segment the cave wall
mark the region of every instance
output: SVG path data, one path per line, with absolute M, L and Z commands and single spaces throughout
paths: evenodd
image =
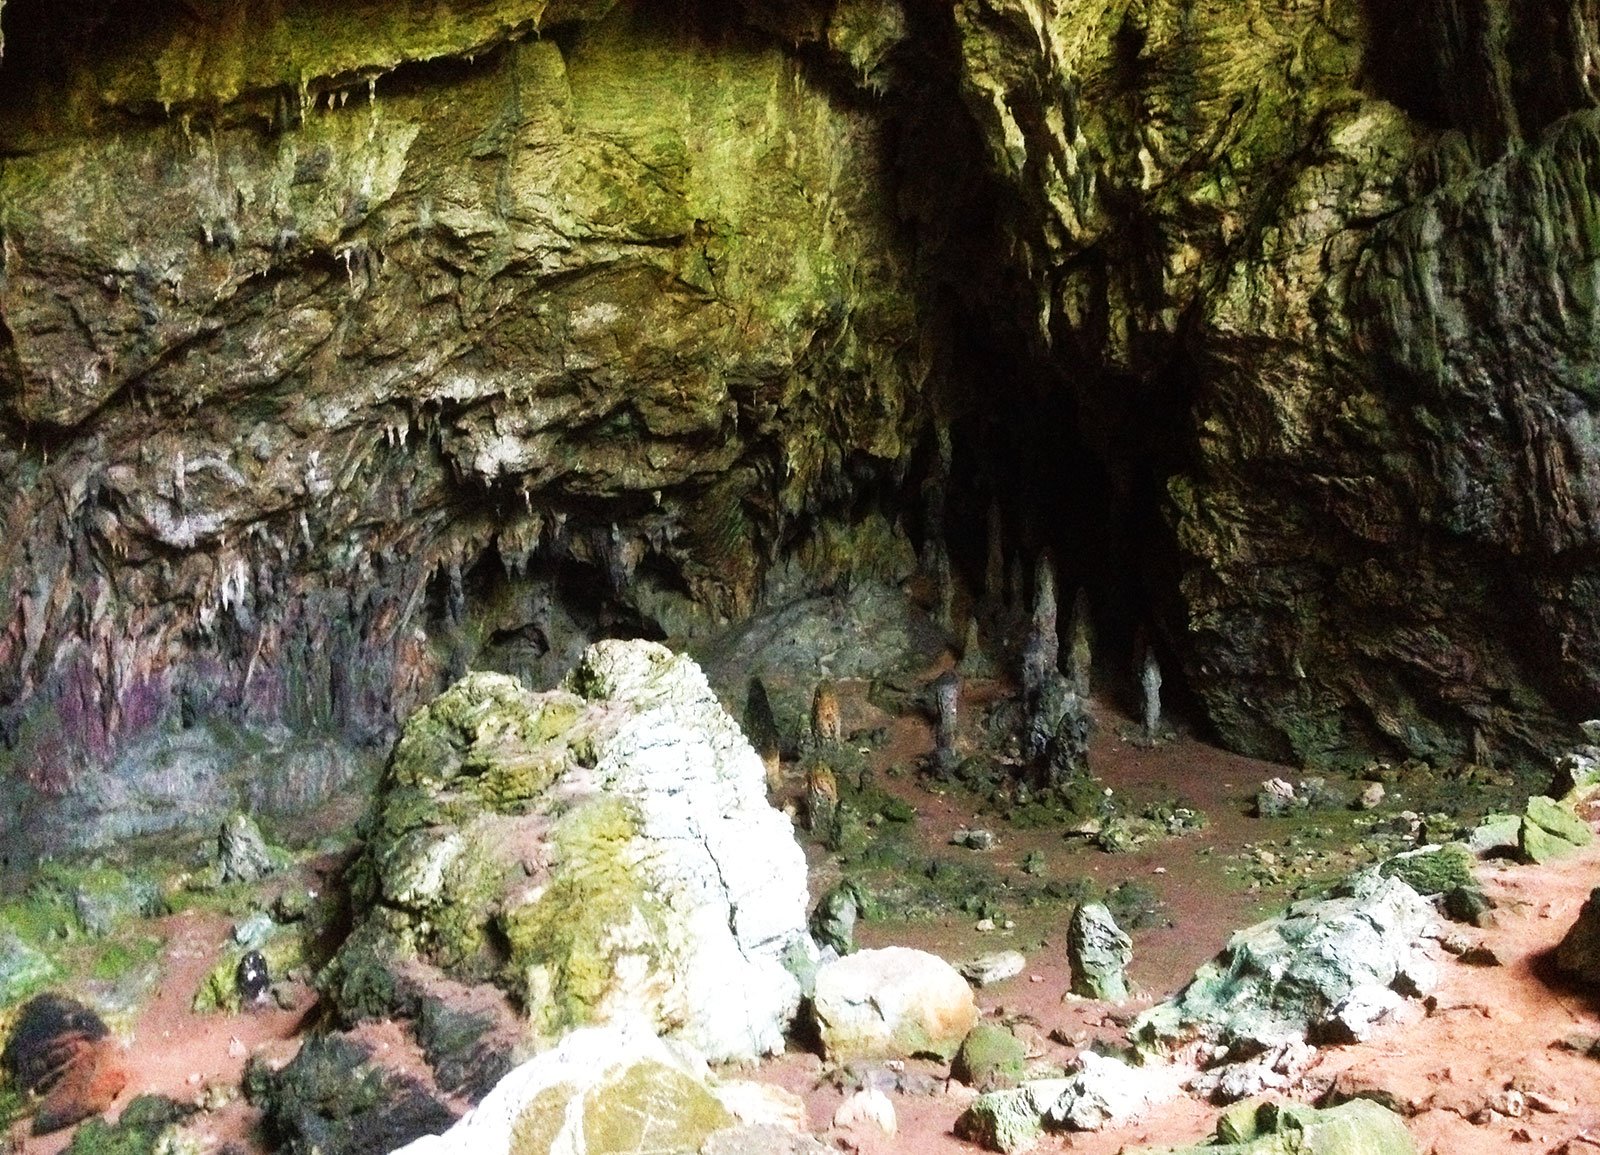
M 92 825 L 95 837 L 182 822 L 259 783 L 259 755 L 237 785 L 227 771 L 264 745 L 297 767 L 307 735 L 375 742 L 474 654 L 484 634 L 548 627 L 549 597 L 566 565 L 600 597 L 651 580 L 630 596 L 673 622 L 740 614 L 755 603 L 764 559 L 800 525 L 901 470 L 929 418 L 920 400 L 929 371 L 880 119 L 812 82 L 785 46 L 712 4 L 370 3 L 338 8 L 307 3 L 171 5 L 132 38 L 115 3 L 6 19 L 0 275 L 0 477 L 15 493 L 0 548 L 0 713 L 6 741 L 0 842 L 50 826 Z M 63 20 L 80 31 L 64 60 L 55 55 Z M 492 582 L 488 568 L 545 582 Z
M 1007 229 L 1025 254 L 1040 332 L 1072 379 L 1090 446 L 1129 495 L 1156 477 L 1166 541 L 1151 611 L 1221 737 L 1235 749 L 1315 764 L 1378 754 L 1455 762 L 1475 755 L 1537 765 L 1577 718 L 1595 711 L 1596 543 L 1594 140 L 1595 4 L 1441 0 L 1397 10 L 1345 0 L 1088 4 L 969 0 L 957 6 L 965 87 L 995 166 L 1017 191 Z
M 1147 633 L 1218 735 L 1236 749 L 1312 765 L 1377 755 L 1535 764 L 1600 704 L 1596 399 L 1596 4 L 1591 0 L 1429 0 L 1400 12 L 1367 0 L 957 0 L 719 0 L 171 1 L 10 2 L 0 72 L 0 481 L 13 491 L 0 552 L 0 838 L 29 852 L 187 822 L 233 799 L 290 804 L 349 777 L 353 748 L 379 749 L 399 716 L 493 646 L 554 664 L 562 631 L 693 633 L 864 565 L 898 578 L 939 529 L 974 600 L 995 602 L 987 535 L 997 525 L 1013 573 L 1046 548 L 1114 623 L 1115 646 Z

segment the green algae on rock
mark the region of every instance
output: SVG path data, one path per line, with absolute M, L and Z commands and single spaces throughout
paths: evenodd
M 617 641 L 591 646 L 560 689 L 537 694 L 505 675 L 472 673 L 412 717 L 397 743 L 366 830 L 369 843 L 358 867 L 360 921 L 321 981 L 350 1018 L 382 1012 L 396 991 L 395 970 L 419 959 L 462 981 L 494 981 L 518 1001 L 534 1040 L 552 1041 L 571 1028 L 636 1013 L 715 1058 L 751 1058 L 779 1047 L 800 994 L 782 959 L 805 934 L 805 863 L 788 824 L 765 800 L 765 770 L 692 661 L 654 643 Z
M 1398 1114 L 1368 1099 L 1355 1099 L 1339 1106 L 1320 1110 L 1296 1103 L 1270 1103 L 1242 1105 L 1242 1110 L 1225 1115 L 1212 1142 L 1190 1147 L 1128 1148 L 1129 1155 L 1289 1155 L 1300 1152 L 1322 1155 L 1415 1155 L 1417 1149 Z

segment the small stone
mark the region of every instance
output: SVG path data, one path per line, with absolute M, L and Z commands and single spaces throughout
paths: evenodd
M 976 987 L 983 988 L 1020 975 L 1026 966 L 1026 958 L 1021 952 L 1010 950 L 987 953 L 964 963 L 959 968 L 963 976 Z
M 1475 885 L 1456 887 L 1445 893 L 1443 906 L 1446 915 L 1456 921 L 1483 928 L 1493 925 L 1493 902 L 1481 888 Z
M 1571 1110 L 1571 1105 L 1566 1100 L 1527 1090 L 1524 1094 L 1525 1101 L 1528 1108 L 1542 1113 L 1555 1114 L 1564 1114 Z
M 274 853 L 268 846 L 257 824 L 247 815 L 240 813 L 232 816 L 223 823 L 218 834 L 218 874 L 221 882 L 253 882 L 272 874 L 279 868 L 281 856 Z
M 1496 967 L 1504 965 L 1502 960 L 1497 951 L 1485 944 L 1478 944 L 1461 953 L 1459 957 L 1460 961 L 1467 965 L 1483 967 Z
M 1386 794 L 1384 785 L 1380 782 L 1371 782 L 1365 786 L 1356 800 L 1356 809 L 1368 811 L 1378 808 L 1383 802 Z
M 835 1112 L 832 1126 L 842 1129 L 873 1127 L 887 1137 L 893 1138 L 897 1133 L 897 1121 L 893 1104 L 881 1090 L 869 1088 L 857 1092 L 844 1101 Z
M 1563 972 L 1591 984 L 1600 983 L 1600 888 L 1595 888 L 1584 903 L 1576 919 L 1556 949 L 1555 959 L 1557 967 Z
M 986 1149 L 1008 1155 L 1029 1150 L 1039 1142 L 1043 1129 L 1042 1114 L 1029 1089 L 1019 1088 L 988 1093 L 978 1096 L 956 1121 L 954 1130 L 957 1137 L 980 1145 Z
M 977 921 L 974 925 L 974 929 L 979 932 L 993 932 L 996 928 L 995 921 L 991 918 L 984 918 Z
M 246 1004 L 257 1002 L 267 994 L 273 983 L 266 960 L 260 951 L 250 951 L 240 959 L 235 972 L 235 985 L 242 1002 Z
M 1592 830 L 1569 808 L 1546 796 L 1534 796 L 1528 800 L 1521 827 L 1520 849 L 1524 858 L 1531 863 L 1542 863 L 1574 852 L 1577 848 L 1588 845 L 1593 839 Z
M 1258 817 L 1267 818 L 1284 817 L 1300 807 L 1301 803 L 1292 784 L 1281 778 L 1273 778 L 1262 783 L 1257 793 L 1255 801 L 1255 811 Z
M 1486 1105 L 1488 1109 L 1500 1115 L 1512 1118 L 1521 1118 L 1526 1112 L 1527 1108 L 1526 1099 L 1523 1093 L 1514 1089 L 1508 1089 L 1493 1096 Z
M 252 950 L 258 950 L 276 927 L 273 919 L 265 912 L 258 912 L 235 926 L 231 936 L 237 945 L 246 947 Z
M 996 843 L 996 837 L 991 831 L 983 829 L 971 829 L 961 828 L 956 831 L 951 840 L 952 845 L 962 846 L 975 851 L 986 851 L 992 849 Z
M 810 918 L 810 931 L 818 946 L 832 949 L 841 957 L 855 950 L 854 931 L 862 906 L 860 889 L 853 883 L 845 881 L 828 891 L 818 903 Z

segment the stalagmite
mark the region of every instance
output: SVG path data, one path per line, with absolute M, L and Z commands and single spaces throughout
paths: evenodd
M 1154 646 L 1146 646 L 1141 674 L 1141 683 L 1143 695 L 1143 731 L 1146 740 L 1153 743 L 1159 739 L 1161 707 L 1160 696 L 1162 677 Z
M 1085 589 L 1079 588 L 1075 596 L 1071 624 L 1071 638 L 1068 660 L 1067 673 L 1075 693 L 1087 702 L 1091 691 L 1092 647 L 1092 625 L 1088 595 Z
M 936 715 L 935 760 L 938 768 L 941 772 L 953 769 L 957 760 L 956 747 L 959 720 L 958 714 L 961 680 L 954 672 L 946 672 L 934 682 Z
M 1059 647 L 1055 571 L 1053 561 L 1047 551 L 1040 556 L 1036 570 L 1034 603 L 1029 630 L 1024 645 L 1022 660 L 1022 679 L 1024 694 L 1030 698 L 1036 697 L 1049 677 L 1058 673 Z

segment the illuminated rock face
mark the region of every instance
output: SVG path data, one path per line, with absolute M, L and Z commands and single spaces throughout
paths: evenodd
M 781 1050 L 802 991 L 784 964 L 792 952 L 806 950 L 807 868 L 789 820 L 767 803 L 761 760 L 717 701 L 694 662 L 653 642 L 614 639 L 593 645 L 558 690 L 535 694 L 507 676 L 475 672 L 409 718 L 384 773 L 357 877 L 359 918 L 324 982 L 346 1020 L 403 1014 L 393 994 L 404 986 L 408 966 L 421 962 L 464 982 L 492 981 L 510 993 L 527 1019 L 529 1038 L 548 1044 L 575 1027 L 637 1019 L 717 1062 L 748 1061 Z
M 1394 16 L 1360 0 L 1276 4 L 964 0 L 947 9 L 882 0 L 701 0 L 668 8 L 635 0 L 370 0 L 354 6 L 215 0 L 128 22 L 114 0 L 9 1 L 0 87 L 0 480 L 11 494 L 0 544 L 0 839 L 19 857 L 202 821 L 241 806 L 289 810 L 351 780 L 407 714 L 472 665 L 552 683 L 593 638 L 634 632 L 693 637 L 768 603 L 922 567 L 939 607 L 1012 603 L 1048 547 L 1063 599 L 1086 588 L 1106 662 L 1151 640 L 1174 702 L 1187 690 L 1230 746 L 1299 762 L 1380 755 L 1527 762 L 1566 744 L 1566 721 L 1595 713 L 1600 657 L 1597 237 L 1592 0 L 1549 5 L 1443 0 Z M 1001 652 L 1006 630 L 974 634 Z

